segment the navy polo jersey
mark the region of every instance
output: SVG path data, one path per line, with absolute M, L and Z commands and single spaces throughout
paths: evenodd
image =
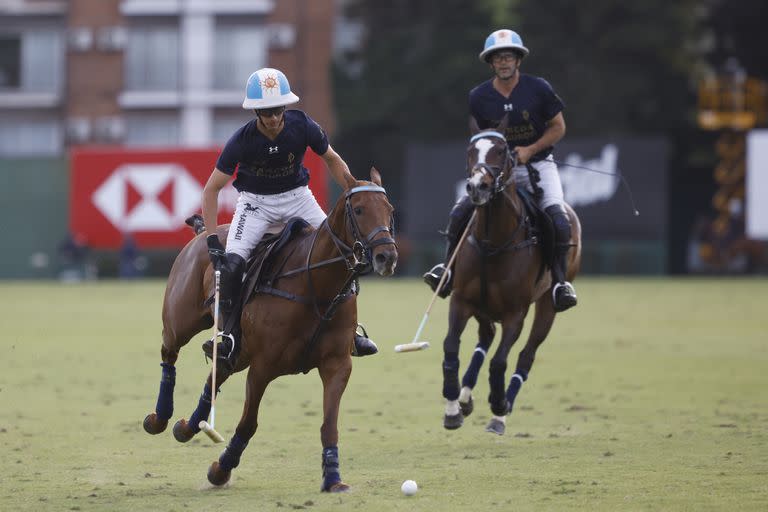
M 258 130 L 256 118 L 236 131 L 226 144 L 217 161 L 216 167 L 221 171 L 230 175 L 238 171 L 233 185 L 237 190 L 262 195 L 279 194 L 309 183 L 309 172 L 303 164 L 303 160 L 306 149 L 310 148 L 319 155 L 325 154 L 329 146 L 327 136 L 321 127 L 302 110 L 286 110 L 284 114 L 284 127 L 275 140 L 271 140 Z
M 563 110 L 564 104 L 548 82 L 542 78 L 524 74 L 520 74 L 518 83 L 508 97 L 504 96 L 493 87 L 492 79 L 482 83 L 469 92 L 470 112 L 481 129 L 495 128 L 506 114 L 510 116 L 505 136 L 510 147 L 531 145 L 542 136 L 546 128 L 546 123 Z M 545 158 L 553 151 L 553 147 L 548 147 L 533 156 L 532 161 L 537 161 Z

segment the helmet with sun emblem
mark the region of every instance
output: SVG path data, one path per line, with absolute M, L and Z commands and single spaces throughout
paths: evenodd
M 487 38 L 485 42 L 483 51 L 479 55 L 480 60 L 484 62 L 488 62 L 491 54 L 496 51 L 504 49 L 509 49 L 521 53 L 524 57 L 528 55 L 529 51 L 523 44 L 521 37 L 514 31 L 507 29 L 503 29 L 492 32 Z
M 299 101 L 299 97 L 292 93 L 289 83 L 284 73 L 274 68 L 262 68 L 251 74 L 246 85 L 246 96 L 242 105 L 244 109 L 261 109 L 272 108 L 292 104 Z

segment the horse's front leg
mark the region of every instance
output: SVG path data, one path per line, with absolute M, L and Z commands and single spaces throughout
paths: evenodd
M 478 334 L 479 340 L 474 351 L 469 365 L 462 379 L 462 386 L 458 401 L 463 415 L 465 417 L 469 416 L 473 411 L 474 402 L 472 392 L 476 384 L 479 372 L 495 335 L 495 324 L 490 320 L 476 317 L 478 322 Z
M 339 469 L 338 440 L 338 418 L 341 398 L 345 390 L 352 368 L 351 357 L 347 355 L 343 357 L 337 357 L 330 361 L 323 362 L 318 369 L 323 383 L 323 423 L 321 427 L 322 459 L 322 479 L 321 492 L 346 492 L 350 486 L 342 482 Z
M 246 395 L 243 413 L 234 434 L 219 459 L 211 464 L 207 476 L 210 483 L 217 486 L 225 485 L 230 479 L 231 471 L 239 465 L 240 458 L 250 439 L 255 433 L 258 423 L 258 409 L 265 390 L 270 380 L 266 377 L 267 373 L 263 368 L 252 365 L 249 370 L 246 383 Z
M 188 441 L 194 437 L 201 430 L 199 426 L 200 422 L 208 419 L 211 410 L 212 400 L 212 372 L 208 377 L 196 408 L 190 416 L 189 422 L 183 418 L 179 419 L 173 427 L 173 434 L 176 440 L 183 443 Z M 229 370 L 217 368 L 217 395 L 221 387 L 231 374 Z
M 509 352 L 520 335 L 529 306 L 527 305 L 504 319 L 501 341 L 489 365 L 489 383 L 490 391 L 488 399 L 493 416 L 485 430 L 500 435 L 504 435 L 506 418 L 510 406 L 505 395 L 505 374 Z
M 443 344 L 444 353 L 443 368 L 443 396 L 446 400 L 444 419 L 444 428 L 451 430 L 461 427 L 463 423 L 463 417 L 458 400 L 460 395 L 459 380 L 459 359 L 460 337 L 471 314 L 469 307 L 464 303 L 457 300 L 454 295 L 450 303 L 449 316 L 449 328 Z

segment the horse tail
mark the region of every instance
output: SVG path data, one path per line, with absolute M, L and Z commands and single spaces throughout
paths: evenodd
M 193 228 L 196 235 L 201 233 L 205 231 L 205 227 L 203 219 L 201 215 L 196 213 L 185 220 L 185 224 L 186 224 Z

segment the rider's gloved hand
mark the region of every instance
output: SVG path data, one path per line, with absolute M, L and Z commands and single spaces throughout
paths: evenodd
M 225 250 L 219 239 L 217 234 L 212 234 L 207 236 L 207 243 L 209 256 L 215 270 L 221 269 L 224 265 L 226 260 L 225 255 Z

